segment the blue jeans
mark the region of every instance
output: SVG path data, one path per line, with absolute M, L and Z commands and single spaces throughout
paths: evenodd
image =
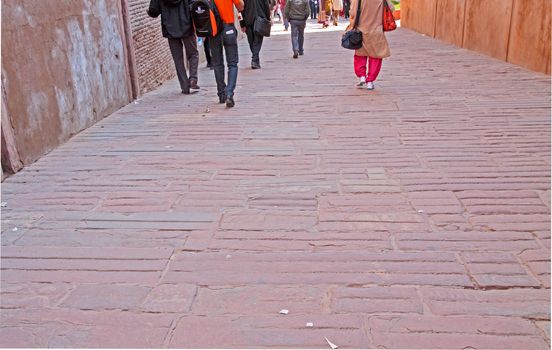
M 224 96 L 233 97 L 237 81 L 238 71 L 238 66 L 239 58 L 238 53 L 237 30 L 233 24 L 224 24 L 223 30 L 214 37 L 209 37 L 209 43 L 211 51 L 211 59 L 217 85 L 217 93 L 219 97 Z M 225 83 L 225 71 L 223 53 L 223 48 L 226 58 L 226 62 L 228 66 L 228 84 Z
M 309 3 L 311 15 L 310 19 L 315 19 L 317 18 L 318 8 L 318 3 L 313 1 L 314 0 L 310 0 Z
M 291 32 L 292 48 L 294 52 L 303 53 L 304 32 L 306 25 L 306 20 L 298 20 L 290 19 L 291 28 Z

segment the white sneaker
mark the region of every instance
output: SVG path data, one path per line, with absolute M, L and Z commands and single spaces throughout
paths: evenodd
M 375 88 L 375 86 L 373 82 L 367 82 L 365 88 L 368 90 L 374 90 Z
M 358 84 L 355 85 L 359 88 L 364 88 L 366 83 L 366 77 L 362 76 L 364 77 L 360 77 L 360 80 Z

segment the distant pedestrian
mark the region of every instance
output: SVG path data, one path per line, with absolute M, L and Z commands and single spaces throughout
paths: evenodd
M 317 19 L 318 13 L 318 6 L 319 0 L 309 0 L 310 11 L 310 15 L 311 19 Z
M 350 17 L 350 12 L 351 0 L 343 0 L 344 13 L 344 17 L 345 19 L 349 19 Z
M 263 36 L 260 34 L 254 31 L 254 26 L 257 16 L 267 20 L 271 20 L 271 9 L 269 0 L 244 0 L 243 19 L 240 24 L 247 35 L 247 38 L 252 55 L 251 66 L 252 69 L 261 69 L 259 54 L 263 43 Z
M 288 31 L 289 27 L 289 20 L 286 16 L 285 11 L 287 0 L 279 0 L 280 8 L 282 15 L 284 27 L 284 31 Z
M 338 26 L 338 22 L 341 12 L 343 9 L 343 0 L 332 0 L 332 17 L 334 26 Z
M 298 58 L 298 56 L 304 54 L 304 50 L 303 46 L 304 42 L 304 32 L 306 25 L 306 21 L 308 18 L 310 13 L 309 0 L 288 0 L 285 9 L 285 16 L 289 19 L 291 26 L 291 37 L 293 53 L 293 58 Z
M 383 10 L 384 5 L 382 0 L 361 0 L 360 14 L 357 29 L 361 31 L 363 40 L 362 47 L 355 51 L 354 60 L 354 66 L 355 74 L 360 80 L 356 87 L 371 90 L 375 88 L 374 82 L 377 78 L 381 69 L 383 58 L 387 58 L 391 55 L 387 40 L 384 33 L 382 24 Z M 351 0 L 350 23 L 347 30 L 351 29 L 354 25 L 355 19 L 357 15 L 359 0 Z M 394 7 L 390 0 L 383 0 L 387 2 L 392 11 Z
M 328 17 L 331 12 L 331 0 L 320 0 L 319 5 L 319 12 L 318 23 L 322 23 L 322 28 L 327 28 L 329 25 Z
M 244 8 L 243 0 L 213 0 L 216 6 L 223 24 L 222 30 L 213 37 L 209 37 L 209 43 L 211 51 L 211 58 L 217 85 L 217 92 L 219 99 L 219 103 L 226 103 L 227 108 L 234 107 L 234 91 L 237 83 L 239 55 L 238 54 L 238 44 L 237 40 L 238 34 L 234 24 L 235 20 L 234 11 L 234 5 L 240 13 Z M 228 66 L 228 85 L 225 81 L 225 70 L 223 52 L 224 51 L 226 58 L 226 62 Z
M 194 31 L 189 6 L 187 0 L 150 0 L 150 4 L 147 13 L 150 17 L 156 18 L 161 14 L 161 24 L 163 36 L 168 39 L 169 46 L 175 66 L 182 94 L 190 94 L 190 89 L 199 89 L 198 82 L 198 75 L 199 53 L 197 47 L 197 38 Z M 183 48 L 186 52 L 186 56 L 189 66 L 189 78 L 185 68 Z
M 282 21 L 282 17 L 280 13 L 280 5 L 278 0 L 271 0 L 270 2 L 273 13 L 272 14 L 272 19 L 273 19 L 277 16 L 279 17 L 278 21 Z

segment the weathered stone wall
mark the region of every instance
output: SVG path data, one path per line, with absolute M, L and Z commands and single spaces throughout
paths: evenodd
M 5 160 L 14 157 L 23 165 L 31 163 L 75 134 L 128 103 L 131 98 L 130 85 L 120 1 L 108 0 L 2 0 L 2 80 L 3 88 L 2 143 L 10 143 L 3 147 L 2 161 L 4 170 L 9 169 L 11 164 L 4 164 Z M 4 156 L 5 150 L 11 149 L 17 152 Z
M 166 39 L 162 35 L 160 21 L 160 17 L 154 19 L 149 17 L 146 12 L 149 6 L 149 0 L 127 0 L 128 4 L 129 18 L 134 49 L 134 54 L 136 65 L 136 72 L 140 95 L 150 91 L 175 76 L 175 72 L 174 65 Z
M 152 19 L 146 13 L 150 0 L 4 0 L 2 4 L 2 115 L 1 132 L 2 178 L 35 161 L 74 135 L 125 105 L 138 96 L 155 88 L 175 76 L 174 65 L 166 39 L 162 37 L 160 18 Z M 204 58 L 203 47 L 199 46 L 200 60 Z
M 427 35 L 432 36 L 444 41 L 506 61 L 523 66 L 529 69 L 547 74 L 551 74 L 551 22 L 552 0 L 401 0 L 401 25 Z

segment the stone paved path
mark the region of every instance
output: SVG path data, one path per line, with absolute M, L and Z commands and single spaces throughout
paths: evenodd
M 289 37 L 278 32 L 264 44 L 262 71 L 250 71 L 246 42 L 242 41 L 237 107 L 229 111 L 215 103 L 213 73 L 202 67 L 200 81 L 203 91 L 192 97 L 180 95 L 174 81 L 109 117 L 3 183 L 1 286 L 1 347 L 329 347 L 323 337 L 342 347 L 549 349 L 550 300 L 550 78 L 403 30 L 388 35 L 394 56 L 386 61 L 375 92 L 354 89 L 351 53 L 338 48 L 339 31 L 308 33 L 305 57 L 291 60 Z

